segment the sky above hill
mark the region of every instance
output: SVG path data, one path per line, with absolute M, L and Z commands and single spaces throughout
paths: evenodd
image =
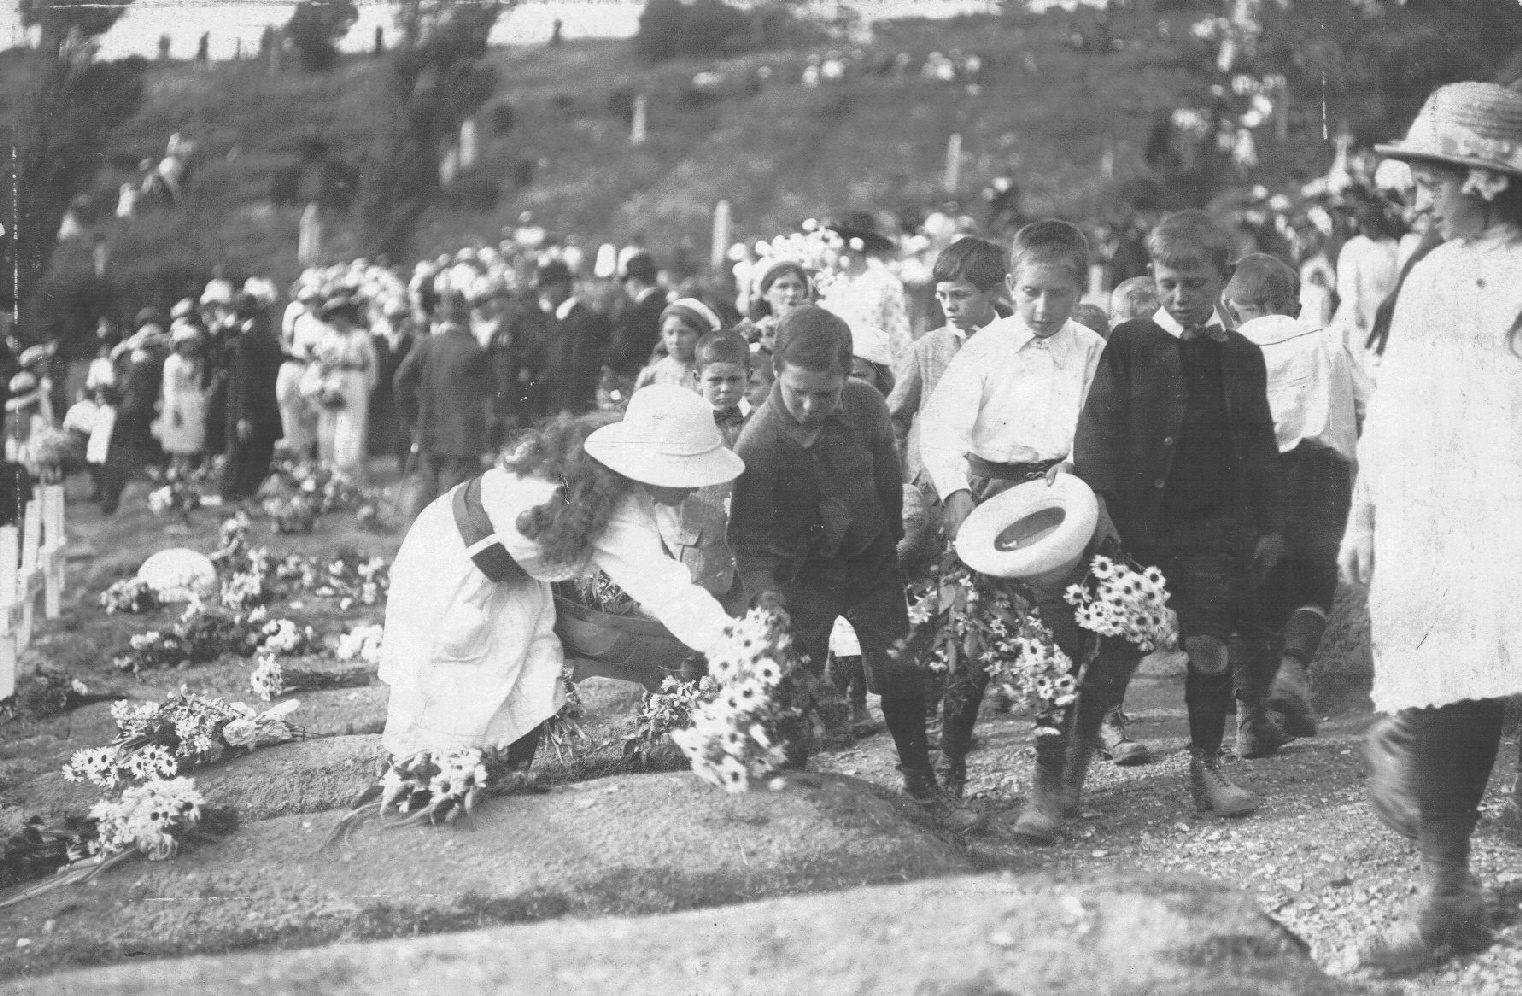
M 201 34 L 209 32 L 209 52 L 213 59 L 233 58 L 240 45 L 245 56 L 257 51 L 258 39 L 266 25 L 284 25 L 295 4 L 278 0 L 133 0 L 126 14 L 102 39 L 101 55 L 110 59 L 132 54 L 155 56 L 160 35 L 169 34 L 173 58 L 193 57 Z M 635 33 L 644 0 L 525 0 L 498 22 L 492 37 L 493 44 L 542 43 L 550 38 L 556 18 L 562 19 L 564 37 L 628 37 Z M 985 11 L 997 6 L 992 0 L 857 0 L 852 6 L 868 18 L 904 16 L 941 16 L 968 11 Z M 373 44 L 375 27 L 381 27 L 389 42 L 393 33 L 391 5 L 383 0 L 356 0 L 361 17 L 340 46 L 348 51 L 368 51 Z M 23 38 L 14 0 L 0 0 L 0 47 L 22 43 Z M 819 7 L 832 8 L 835 0 L 815 0 Z

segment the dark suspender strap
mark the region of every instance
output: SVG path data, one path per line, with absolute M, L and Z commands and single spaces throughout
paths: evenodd
M 467 553 L 485 576 L 496 583 L 525 581 L 529 576 L 500 542 L 481 501 L 481 477 L 477 476 L 453 489 L 452 506 L 455 523 L 466 546 Z

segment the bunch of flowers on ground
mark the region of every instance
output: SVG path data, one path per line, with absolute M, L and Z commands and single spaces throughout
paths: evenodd
M 74 709 L 91 702 L 106 701 L 116 696 L 92 691 L 85 683 L 68 675 L 50 670 L 40 670 L 36 674 L 17 680 L 13 696 L 0 705 L 0 715 L 9 714 L 31 719 L 41 719 Z
M 248 657 L 258 648 L 263 637 L 261 619 L 253 615 L 240 615 L 197 601 L 189 603 L 179 619 L 168 629 L 147 631 L 130 636 L 128 650 L 113 657 L 113 666 L 120 670 L 136 673 L 143 670 L 179 667 L 213 661 L 226 652 Z
M 378 624 L 369 624 L 356 627 L 340 636 L 336 648 L 336 658 L 341 661 L 356 661 L 371 665 L 379 665 L 384 627 Z
M 214 762 L 231 753 L 242 753 L 295 738 L 299 733 L 286 719 L 299 703 L 292 701 L 261 712 L 247 705 L 195 694 L 183 689 L 160 702 L 117 701 L 111 711 L 119 732 L 109 745 L 77 751 L 62 771 L 66 780 L 76 782 L 86 781 L 108 790 L 121 784 L 156 777 L 174 777 L 185 767 Z
M 288 591 L 305 593 L 318 597 L 338 598 L 341 610 L 356 604 L 375 605 L 383 602 L 389 586 L 389 563 L 382 557 L 363 557 L 354 550 L 342 550 L 330 558 L 290 553 L 273 565 L 274 578 Z
M 256 659 L 256 665 L 250 676 L 249 686 L 251 693 L 266 702 L 293 691 L 310 691 L 366 685 L 371 682 L 373 672 L 370 666 L 336 670 L 287 668 L 274 653 L 260 653 Z
M 1103 636 L 1121 637 L 1148 653 L 1158 647 L 1174 647 L 1178 639 L 1176 614 L 1167 605 L 1169 596 L 1164 575 L 1157 567 L 1140 568 L 1105 556 L 1095 556 L 1085 580 L 1068 588 L 1065 599 L 1075 607 L 1075 617 L 1079 625 Z
M 673 675 L 663 680 L 661 693 L 645 693 L 634 727 L 623 737 L 623 757 L 637 766 L 647 767 L 667 743 L 668 736 L 692 724 L 693 709 L 714 700 L 720 687 L 712 677 L 705 676 L 695 681 L 684 681 Z
M 100 603 L 107 614 L 146 614 L 161 607 L 161 603 L 153 587 L 135 577 L 125 578 L 112 583 L 100 596 Z
M 735 793 L 771 783 L 774 775 L 789 761 L 788 742 L 802 735 L 804 714 L 794 703 L 793 672 L 796 664 L 785 628 L 776 614 L 757 609 L 727 626 L 722 644 L 709 657 L 710 678 L 719 686 L 713 699 L 697 703 L 691 711 L 691 725 L 672 734 L 672 738 L 692 762 L 693 771 L 706 781 Z
M 311 531 L 317 518 L 325 514 L 354 507 L 364 499 L 364 492 L 351 478 L 325 465 L 284 459 L 277 464 L 272 475 L 261 489 L 265 512 L 271 516 L 277 533 L 302 533 Z
M 148 494 L 147 499 L 150 510 L 157 515 L 179 513 L 186 515 L 202 506 L 204 502 L 200 490 L 188 477 L 172 472 L 168 477 L 166 483 Z

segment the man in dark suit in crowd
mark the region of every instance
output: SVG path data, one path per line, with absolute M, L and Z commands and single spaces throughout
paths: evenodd
M 227 334 L 225 344 L 228 378 L 226 392 L 226 463 L 223 473 L 221 490 L 224 501 L 237 501 L 252 498 L 268 475 L 275 445 L 282 433 L 276 394 L 276 382 L 283 359 L 279 341 L 271 329 L 269 315 L 263 303 L 252 294 L 242 293 L 233 302 L 234 324 Z
M 535 406 L 544 415 L 585 413 L 595 408 L 597 387 L 609 338 L 609 324 L 604 316 L 574 295 L 574 277 L 565 263 L 553 259 L 539 267 L 536 280 L 540 309 L 547 314 L 537 351 L 542 360 L 532 393 L 539 403 Z
M 657 284 L 657 268 L 650 254 L 641 252 L 633 255 L 627 261 L 622 281 L 628 304 L 621 311 L 606 365 L 619 377 L 632 383 L 648 362 L 661 337 L 661 315 L 667 303 L 666 296 Z
M 394 385 L 397 404 L 404 416 L 415 411 L 416 472 L 425 484 L 421 505 L 481 472 L 481 455 L 491 449 L 487 418 L 493 391 L 492 373 L 485 351 L 468 327 L 469 307 L 463 295 L 451 291 L 440 298 L 435 314 L 436 331 L 413 347 L 396 371 Z

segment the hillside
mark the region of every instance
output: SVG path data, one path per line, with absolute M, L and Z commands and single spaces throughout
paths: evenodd
M 415 245 L 420 256 L 476 239 L 492 241 L 526 209 L 549 228 L 592 244 L 638 237 L 665 254 L 685 243 L 699 260 L 707 255 L 711 206 L 721 197 L 731 201 L 737 239 L 768 237 L 823 211 L 859 206 L 893 209 L 938 202 L 947 136 L 963 135 L 962 199 L 969 200 L 1001 172 L 1017 178 L 1028 212 L 1089 215 L 1099 202 L 1101 147 L 1113 135 L 1121 173 L 1137 162 L 1155 111 L 1172 108 L 1206 86 L 1174 46 L 1154 40 L 1100 55 L 1067 48 L 1070 21 L 1055 15 L 885 23 L 845 80 L 810 89 L 797 83 L 809 52 L 772 52 L 713 62 L 644 63 L 624 41 L 580 41 L 554 47 L 494 49 L 488 56 L 499 72 L 498 90 L 484 110 L 510 103 L 514 124 L 504 133 L 493 133 L 491 114 L 481 114 L 481 166 L 463 189 L 500 189 L 495 207 L 438 207 L 428 216 Z M 235 274 L 264 272 L 283 282 L 295 276 L 299 207 L 272 208 L 267 198 L 275 172 L 296 162 L 302 141 L 318 135 L 341 160 L 358 167 L 369 146 L 381 64 L 355 56 L 330 75 L 268 75 L 252 62 L 154 67 L 143 111 L 116 135 L 107 162 L 124 166 L 158 153 L 170 132 L 181 131 L 198 139 L 197 173 L 182 208 L 145 214 L 110 235 L 113 264 L 104 296 L 126 306 L 180 294 L 219 261 Z M 983 61 L 976 88 L 924 79 L 916 72 L 930 52 L 958 49 Z M 59 251 L 52 284 L 75 297 L 90 284 L 88 244 Z M 633 147 L 618 105 L 641 89 L 648 97 L 649 141 Z M 329 218 L 327 246 L 335 259 L 355 255 L 350 218 Z M 698 99 L 691 92 L 690 79 L 702 70 L 718 73 L 724 82 Z M 110 204 L 120 176 L 107 167 L 97 186 Z M 1314 145 L 1291 152 L 1321 165 L 1330 152 Z M 899 78 L 888 67 L 901 52 L 915 70 Z M 765 65 L 772 75 L 760 88 L 746 83 Z

